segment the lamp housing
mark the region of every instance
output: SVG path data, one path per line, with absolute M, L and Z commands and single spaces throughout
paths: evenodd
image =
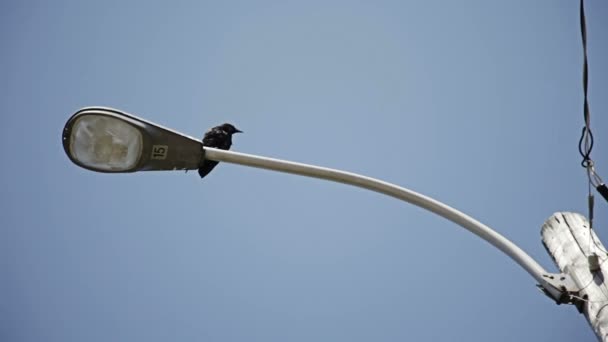
M 67 122 L 64 128 L 62 138 L 64 150 L 72 162 L 81 167 L 98 172 L 113 173 L 159 170 L 187 170 L 198 169 L 204 158 L 204 149 L 201 141 L 124 112 L 115 109 L 102 107 L 87 107 L 76 112 Z

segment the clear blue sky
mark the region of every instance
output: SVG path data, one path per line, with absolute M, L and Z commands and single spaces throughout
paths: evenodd
M 229 120 L 246 133 L 235 138 L 235 150 L 338 168 L 390 181 L 436 198 L 483 221 L 522 247 L 549 270 L 556 270 L 540 242 L 540 226 L 553 212 L 564 210 L 586 213 L 586 180 L 576 148 L 582 123 L 581 49 L 577 1 L 173 1 L 6 1 L 0 3 L 0 76 L 0 149 L 3 155 L 0 182 L 0 340 L 25 342 L 196 341 L 590 341 L 595 339 L 585 320 L 572 306 L 557 306 L 536 290 L 534 279 L 491 246 L 456 225 L 412 206 L 380 195 L 334 183 L 224 164 L 202 181 L 195 172 L 158 172 L 112 175 L 91 172 L 74 166 L 65 155 L 60 140 L 63 124 L 78 108 L 95 105 L 115 107 L 197 137 L 208 128 Z M 591 111 L 596 143 L 594 154 L 601 175 L 608 179 L 608 6 L 605 1 L 588 0 Z M 596 198 L 597 233 L 608 243 L 608 204 Z

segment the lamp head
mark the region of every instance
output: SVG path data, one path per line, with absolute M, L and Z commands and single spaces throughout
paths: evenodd
M 201 142 L 193 138 L 144 120 L 135 116 L 110 108 L 93 107 L 82 109 L 75 113 L 66 123 L 62 137 L 64 149 L 69 158 L 76 164 L 82 167 L 93 171 L 114 173 L 153 170 L 180 170 L 197 169 L 204 158 L 204 151 Z

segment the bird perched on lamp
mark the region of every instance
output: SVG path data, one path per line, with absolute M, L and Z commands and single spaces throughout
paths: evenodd
M 238 129 L 230 123 L 224 123 L 224 124 L 214 127 L 205 133 L 202 140 L 203 146 L 221 149 L 224 150 L 229 150 L 232 144 L 232 135 L 236 133 L 242 133 L 242 131 Z M 201 178 L 205 177 L 219 162 L 211 160 L 204 160 L 200 166 L 198 172 Z

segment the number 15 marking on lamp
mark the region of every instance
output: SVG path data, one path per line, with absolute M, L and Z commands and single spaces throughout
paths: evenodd
M 166 145 L 153 145 L 152 148 L 152 154 L 151 159 L 159 160 L 163 160 L 166 159 L 168 151 L 168 146 Z

